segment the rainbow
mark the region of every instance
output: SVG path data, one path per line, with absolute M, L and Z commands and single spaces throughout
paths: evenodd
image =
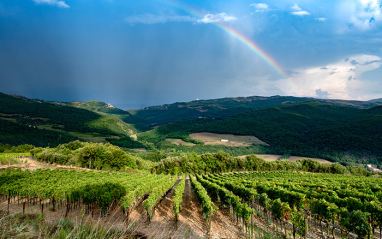
M 258 56 L 276 72 L 284 79 L 288 79 L 288 75 L 278 63 L 268 54 L 259 47 L 255 42 L 251 40 L 247 37 L 233 28 L 226 25 L 221 22 L 209 23 L 213 25 L 224 32 L 232 37 L 237 40 L 247 48 Z M 157 2 L 182 11 L 187 13 L 201 20 L 204 16 L 198 13 L 197 10 L 191 8 L 191 7 L 168 1 L 162 0 L 154 0 Z

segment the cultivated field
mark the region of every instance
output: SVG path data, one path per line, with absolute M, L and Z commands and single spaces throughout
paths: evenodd
M 172 138 L 166 138 L 166 141 L 170 142 L 176 145 L 183 145 L 190 146 L 194 146 L 195 144 L 183 141 L 182 139 Z
M 231 134 L 218 134 L 205 132 L 202 132 L 198 133 L 194 133 L 189 135 L 191 138 L 203 141 L 206 145 L 222 145 L 238 147 L 243 146 L 249 146 L 255 144 L 265 145 L 269 146 L 270 145 L 266 143 L 254 136 L 239 136 Z
M 311 159 L 315 161 L 317 161 L 321 163 L 333 163 L 329 161 L 324 159 L 316 158 L 305 157 L 297 156 L 291 156 L 287 159 L 290 160 L 288 161 L 295 162 L 301 159 Z M 256 156 L 265 160 L 266 161 L 275 161 L 279 160 L 282 156 L 282 155 L 262 154 L 256 154 Z M 243 158 L 247 156 L 248 155 L 244 155 L 242 156 L 238 156 Z
M 180 214 L 178 220 L 178 225 L 176 225 L 173 210 L 173 205 L 174 189 L 171 189 L 157 205 L 150 220 L 142 202 L 136 208 L 131 211 L 127 222 L 126 217 L 119 206 L 102 215 L 99 207 L 95 208 L 93 212 L 89 212 L 85 213 L 86 207 L 83 203 L 77 202 L 70 205 L 71 208 L 67 216 L 68 220 L 72 221 L 75 225 L 90 224 L 107 228 L 111 228 L 116 231 L 122 231 L 126 238 L 145 238 L 149 239 L 164 238 L 182 239 L 185 238 L 192 239 L 207 238 L 208 226 L 205 220 L 201 206 L 192 190 L 189 177 L 187 176 Z M 64 218 L 67 212 L 67 208 L 64 203 L 63 205 L 57 200 L 56 210 L 52 210 L 52 204 L 50 199 L 46 199 L 41 201 L 36 200 L 32 203 L 28 203 L 25 198 L 21 199 L 15 197 L 10 200 L 10 205 L 6 199 L 0 202 L 0 211 L 4 212 L 9 211 L 12 216 L 25 214 L 30 218 L 38 218 L 42 210 L 41 202 L 45 205 L 44 216 L 44 224 L 49 225 L 55 225 Z M 237 223 L 229 213 L 228 208 L 221 208 L 212 216 L 210 238 L 214 239 L 223 238 L 245 238 L 240 223 Z M 51 234 L 55 239 L 59 235 L 50 229 L 50 230 L 42 232 L 29 226 L 25 226 L 26 229 L 18 234 L 20 237 L 31 238 L 39 238 L 44 237 L 44 234 Z M 65 169 L 61 166 L 45 164 L 28 158 L 28 162 L 23 169 L 33 170 L 38 169 Z M 23 208 L 23 202 L 27 202 Z M 75 229 L 70 233 L 75 233 Z

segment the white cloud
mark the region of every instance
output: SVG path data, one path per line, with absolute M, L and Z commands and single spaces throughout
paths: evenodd
M 291 8 L 296 11 L 301 11 L 302 10 L 297 4 L 296 2 Z
M 301 9 L 303 8 L 300 8 L 296 3 L 290 8 L 293 8 L 291 9 L 295 11 L 291 12 L 292 15 L 301 16 L 309 15 L 311 14 L 307 11 Z
M 345 99 L 355 99 L 364 100 L 372 98 L 370 95 L 373 90 L 379 87 L 376 82 L 365 81 L 360 79 L 362 73 L 376 69 L 382 66 L 381 57 L 370 55 L 360 54 L 362 55 L 356 55 L 325 66 L 319 66 L 302 69 L 295 69 L 288 79 L 288 80 L 283 79 L 276 82 L 276 84 L 286 95 L 317 97 L 323 97 Z
M 297 12 L 292 12 L 290 13 L 294 15 L 301 16 L 310 15 L 310 13 L 306 11 L 295 11 Z
M 315 20 L 319 21 L 324 22 L 328 19 L 324 17 L 319 17 L 321 18 L 315 18 Z
M 236 21 L 237 19 L 237 18 L 233 16 L 229 16 L 227 13 L 221 12 L 223 13 L 213 14 L 207 14 L 201 19 L 197 20 L 198 23 L 208 23 L 225 22 Z
M 196 20 L 195 18 L 188 16 L 165 16 L 159 15 L 145 14 L 143 15 L 139 15 L 129 16 L 124 19 L 124 21 L 130 24 L 137 24 L 135 23 L 142 24 L 157 24 L 169 22 L 195 22 Z
M 256 3 L 248 5 L 251 6 L 255 8 L 255 12 L 258 13 L 262 13 L 268 11 L 269 9 L 268 5 L 264 3 Z
M 229 15 L 223 12 L 224 13 L 212 14 L 206 14 L 202 19 L 198 19 L 190 16 L 175 16 L 155 15 L 151 14 L 137 15 L 129 16 L 124 19 L 125 22 L 131 24 L 157 24 L 171 22 L 184 22 L 203 23 L 207 23 L 226 22 L 233 21 L 237 20 L 237 18 Z
M 55 6 L 62 8 L 69 8 L 71 7 L 64 2 L 65 1 L 53 0 L 32 0 L 37 4 L 45 4 Z
M 369 30 L 375 25 L 382 22 L 382 6 L 380 0 L 358 0 L 354 1 L 343 1 L 339 8 L 338 17 L 342 25 L 340 30 L 350 29 Z

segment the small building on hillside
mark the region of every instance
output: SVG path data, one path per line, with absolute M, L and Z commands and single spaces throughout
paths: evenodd
M 377 168 L 372 166 L 373 165 L 368 164 L 370 165 L 366 165 L 374 172 L 378 172 L 381 171 L 381 170 Z
M 227 139 L 221 139 L 220 141 L 224 143 L 228 143 L 230 141 Z

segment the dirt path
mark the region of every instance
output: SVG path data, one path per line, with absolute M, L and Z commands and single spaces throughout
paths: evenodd
M 57 164 L 53 164 L 42 162 L 32 159 L 28 157 L 23 157 L 25 158 L 20 158 L 20 163 L 5 165 L 0 166 L 0 169 L 13 168 L 19 168 L 27 170 L 44 169 L 73 169 L 81 171 L 84 170 L 91 171 L 89 170 L 96 171 L 100 171 L 98 170 L 84 168 L 72 166 L 61 165 Z
M 172 199 L 174 195 L 174 190 L 172 189 L 161 202 L 156 209 L 150 224 L 147 223 L 148 218 L 142 205 L 138 206 L 136 210 L 131 215 L 131 221 L 133 221 L 135 225 L 133 234 L 140 235 L 145 235 L 148 239 L 161 238 L 181 239 L 188 238 L 196 239 L 203 238 L 204 226 L 203 216 L 199 208 L 196 208 L 195 200 L 192 200 L 190 194 L 191 190 L 187 186 L 187 181 L 183 200 L 182 209 L 179 218 L 178 226 L 176 229 L 175 218 L 172 211 L 173 203 Z
M 206 237 L 207 226 L 204 220 L 204 216 L 198 201 L 193 191 L 192 190 L 189 178 L 186 178 L 185 194 L 183 198 L 182 209 L 179 219 L 180 223 L 180 229 L 182 226 L 194 229 L 189 233 L 194 233 L 201 237 Z M 224 209 L 220 209 L 216 211 L 215 210 L 215 214 L 212 218 L 211 225 L 211 238 L 240 238 L 241 236 L 239 229 L 235 224 L 229 215 L 228 210 Z M 184 238 L 184 233 L 182 237 L 175 237 L 178 238 Z
M 241 226 L 234 221 L 231 215 L 229 215 L 229 209 L 227 208 L 222 208 L 221 206 L 217 205 L 219 208 L 219 210 L 215 211 L 215 214 L 212 219 L 211 231 L 213 236 L 213 238 L 245 238 L 245 234 L 240 230 Z

